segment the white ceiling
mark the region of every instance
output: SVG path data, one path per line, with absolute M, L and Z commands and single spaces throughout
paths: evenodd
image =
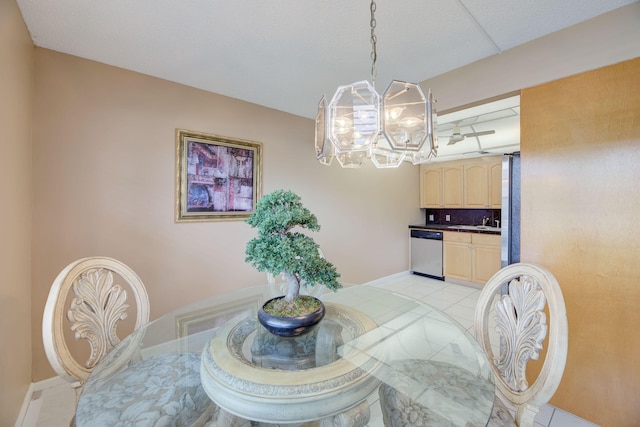
M 247 101 L 308 118 L 315 118 L 317 102 L 325 92 L 330 98 L 338 86 L 370 78 L 369 0 L 271 0 L 17 0 L 34 43 L 38 46 L 116 66 Z M 376 86 L 381 92 L 392 79 L 417 83 L 631 3 L 635 0 L 377 0 L 377 23 L 378 53 Z

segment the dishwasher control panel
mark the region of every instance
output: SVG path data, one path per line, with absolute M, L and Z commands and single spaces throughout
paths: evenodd
M 420 230 L 412 229 L 414 230 L 410 230 L 411 234 L 411 238 L 418 238 L 436 240 L 443 240 L 443 232 L 424 230 Z

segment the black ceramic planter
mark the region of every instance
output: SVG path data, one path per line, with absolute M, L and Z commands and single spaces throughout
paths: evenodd
M 320 304 L 320 308 L 314 312 L 304 316 L 286 317 L 274 316 L 264 311 L 264 306 L 273 300 L 283 298 L 283 296 L 279 296 L 268 301 L 258 310 L 258 320 L 267 330 L 273 334 L 283 337 L 296 337 L 308 333 L 321 321 L 325 314 L 325 308 L 323 303 L 319 300 Z

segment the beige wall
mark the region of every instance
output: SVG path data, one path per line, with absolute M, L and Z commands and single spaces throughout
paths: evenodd
M 322 229 L 313 236 L 347 282 L 360 283 L 408 270 L 408 223 L 425 220 L 418 206 L 418 167 L 406 164 L 395 170 L 378 170 L 372 167 L 352 171 L 315 162 L 313 121 L 151 77 L 43 49 L 36 49 L 34 130 L 33 313 L 33 376 L 36 381 L 53 375 L 42 349 L 40 325 L 47 292 L 58 271 L 74 259 L 95 254 L 116 257 L 132 267 L 142 277 L 150 296 L 152 318 L 204 296 L 263 282 L 265 276 L 244 262 L 244 246 L 256 233 L 245 222 L 174 223 L 175 128 L 181 128 L 262 142 L 264 146 L 264 193 L 279 188 L 293 189 L 318 218 Z
M 521 257 L 523 261 L 544 265 L 557 277 L 565 297 L 569 327 L 569 354 L 563 379 L 552 403 L 603 426 L 636 426 L 640 417 L 640 369 L 639 365 L 640 337 L 638 333 L 640 292 L 640 225 L 637 220 L 640 206 L 640 58 L 524 90 L 521 97 L 522 170 Z
M 17 6 L 14 0 L 0 0 L 0 246 L 0 341 L 2 348 L 0 355 L 0 426 L 10 426 L 15 422 L 31 379 L 31 319 L 30 315 L 31 275 L 31 145 L 30 138 L 33 89 L 33 64 L 34 48 Z

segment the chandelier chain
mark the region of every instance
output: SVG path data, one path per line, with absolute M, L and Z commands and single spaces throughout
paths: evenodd
M 371 71 L 371 82 L 373 87 L 375 88 L 376 69 L 377 53 L 376 45 L 377 43 L 377 38 L 375 32 L 376 24 L 375 13 L 376 9 L 376 5 L 375 0 L 371 0 L 370 10 L 371 14 L 370 21 L 371 34 L 370 39 L 372 49 L 371 52 L 371 58 L 372 62 Z

